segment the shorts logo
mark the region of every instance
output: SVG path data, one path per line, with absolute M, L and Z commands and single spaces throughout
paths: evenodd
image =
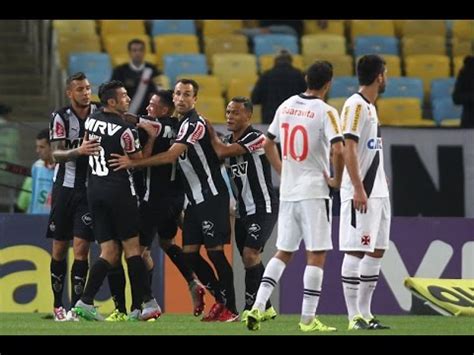
M 53 222 L 51 222 L 49 226 L 49 228 L 51 232 L 55 232 L 56 228 L 55 223 Z
M 92 224 L 92 218 L 89 212 L 85 214 L 81 217 L 81 218 L 84 224 L 88 226 Z
M 256 240 L 258 240 L 259 234 L 258 232 L 262 229 L 261 228 L 258 224 L 254 223 L 252 224 L 251 224 L 248 230 L 250 236 L 254 238 Z
M 210 221 L 203 221 L 202 224 L 202 233 L 207 236 L 210 237 L 214 237 L 214 224 Z
M 369 245 L 370 243 L 370 237 L 369 235 L 365 235 L 361 237 L 361 244 L 364 245 Z

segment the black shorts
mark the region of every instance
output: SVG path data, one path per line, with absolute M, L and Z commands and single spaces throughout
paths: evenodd
M 204 244 L 206 248 L 211 248 L 216 246 L 230 243 L 230 233 L 231 235 L 229 216 L 229 194 L 225 194 L 216 196 L 197 205 L 190 206 L 186 209 L 183 224 L 183 245 L 200 245 Z
M 94 240 L 92 229 L 92 218 L 88 206 L 86 189 L 77 189 L 54 185 L 52 192 L 52 205 L 49 217 L 48 226 L 46 236 L 53 239 L 62 241 L 71 240 L 75 237 L 90 241 Z
M 89 206 L 93 220 L 94 235 L 98 243 L 102 243 L 111 240 L 123 241 L 133 237 L 138 236 L 139 225 L 138 202 L 137 197 L 132 195 L 129 188 L 120 190 L 115 192 L 103 190 L 99 191 L 89 188 L 88 192 Z
M 235 236 L 236 242 L 240 255 L 242 255 L 244 247 L 251 248 L 263 252 L 265 244 L 271 235 L 277 220 L 277 213 L 265 213 L 261 214 L 256 214 L 240 218 L 236 218 L 235 223 Z
M 140 205 L 139 209 L 140 221 L 140 245 L 147 247 L 151 247 L 155 234 L 158 233 L 159 238 L 169 240 L 174 238 L 177 232 L 179 218 L 183 208 L 184 200 L 184 195 L 176 198 L 163 199 L 160 203 L 160 209 L 152 209 L 147 201 L 143 201 Z

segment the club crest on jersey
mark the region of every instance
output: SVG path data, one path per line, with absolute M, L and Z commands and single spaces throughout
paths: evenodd
M 370 235 L 363 235 L 361 238 L 361 244 L 364 245 L 369 245 L 370 243 Z
M 202 233 L 207 236 L 210 237 L 214 237 L 214 223 L 212 223 L 212 222 L 207 220 L 202 222 Z

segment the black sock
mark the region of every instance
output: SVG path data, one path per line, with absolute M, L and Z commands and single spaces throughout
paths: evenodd
M 115 305 L 115 309 L 118 309 L 122 313 L 126 313 L 126 309 L 125 290 L 126 282 L 124 268 L 121 262 L 119 265 L 110 269 L 107 275 L 110 291 Z
M 231 266 L 225 256 L 224 251 L 220 250 L 211 250 L 213 251 L 208 251 L 208 255 L 214 265 L 219 277 L 219 282 L 225 298 L 225 306 L 231 311 L 236 314 L 237 312 L 236 306 L 235 293 L 233 281 L 233 271 Z
M 108 261 L 104 259 L 99 257 L 99 259 L 95 262 L 91 268 L 85 289 L 83 294 L 81 298 L 82 301 L 87 304 L 92 305 L 95 296 L 99 290 L 111 266 Z
M 245 297 L 245 305 L 244 309 L 249 310 L 251 309 L 255 301 L 256 296 L 265 268 L 262 262 L 249 268 L 246 268 L 245 281 L 246 294 Z M 268 300 L 265 309 L 269 309 L 272 305 L 270 300 Z
M 128 267 L 128 272 L 132 290 L 134 294 L 137 301 L 139 300 L 140 304 L 143 302 L 147 302 L 153 298 L 146 268 L 145 264 L 141 256 L 136 255 L 126 259 Z
M 165 252 L 189 284 L 193 279 L 193 271 L 190 266 L 186 261 L 183 255 L 183 251 L 179 246 L 175 245 L 171 245 Z
M 89 267 L 88 260 L 77 260 L 75 259 L 71 269 L 71 276 L 70 274 L 71 282 L 71 307 L 73 307 L 83 294 L 86 282 L 87 274 Z
M 148 282 L 149 280 L 150 289 L 152 287 L 153 277 L 154 268 L 150 268 L 152 269 L 148 270 Z
M 63 306 L 62 298 L 64 285 L 67 269 L 67 263 L 65 259 L 60 261 L 54 260 L 56 259 L 51 259 L 50 268 L 52 289 L 54 297 L 54 307 L 57 308 Z
M 199 252 L 194 252 L 192 253 L 183 253 L 183 256 L 187 262 L 191 267 L 197 275 L 200 281 L 211 293 L 214 297 L 217 303 L 224 303 L 224 299 L 221 293 L 221 289 L 218 281 L 212 268 L 206 260 L 201 256 Z

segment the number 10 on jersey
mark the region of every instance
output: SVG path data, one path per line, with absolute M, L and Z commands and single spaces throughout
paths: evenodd
M 282 123 L 281 127 L 283 131 L 282 152 L 283 159 L 288 159 L 288 153 L 293 160 L 298 161 L 302 161 L 306 159 L 308 154 L 308 136 L 307 131 L 305 127 L 301 125 L 296 125 L 291 128 L 290 124 L 285 122 L 286 123 Z

